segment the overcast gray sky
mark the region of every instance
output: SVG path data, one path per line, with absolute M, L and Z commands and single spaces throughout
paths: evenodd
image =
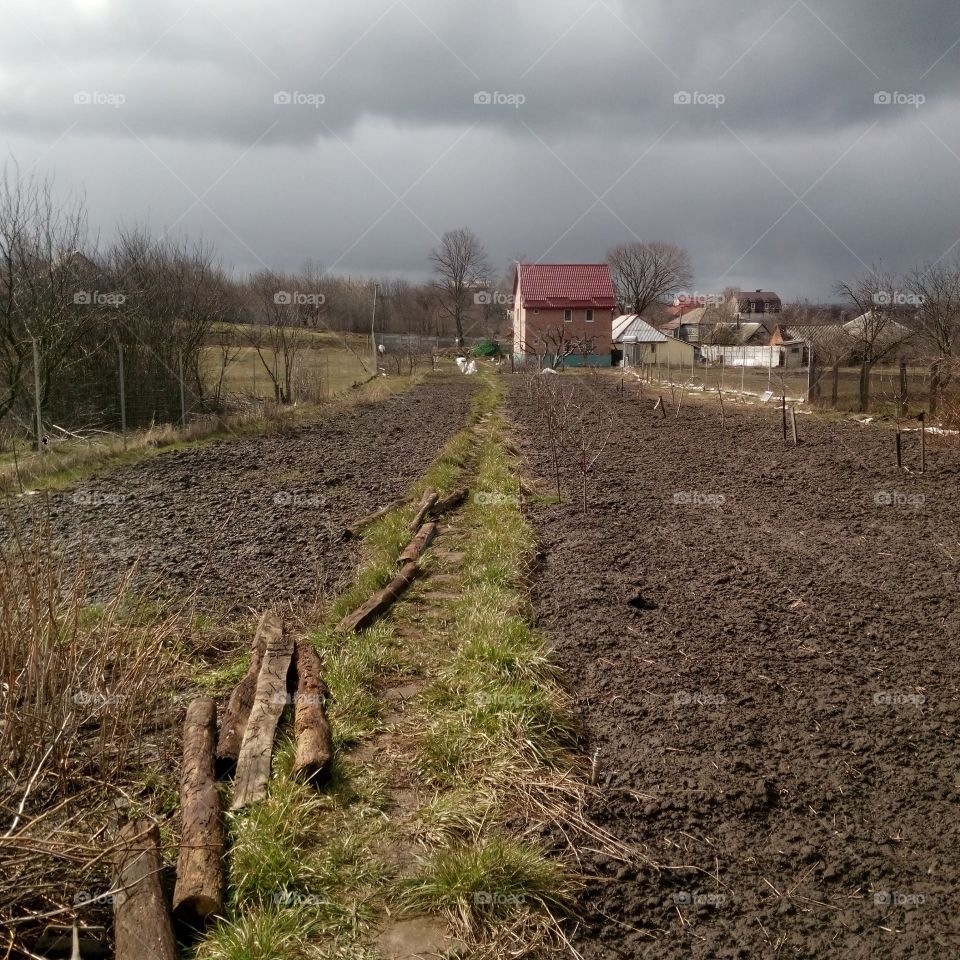
M 479 234 L 498 268 L 518 256 L 551 262 L 602 260 L 609 245 L 630 240 L 669 240 L 690 249 L 700 293 L 733 286 L 776 288 L 784 297 L 830 298 L 832 285 L 878 261 L 897 270 L 960 252 L 960 8 L 955 0 L 753 0 L 631 0 L 489 0 L 483 4 L 443 0 L 198 0 L 3 0 L 0 7 L 0 143 L 21 167 L 54 175 L 59 189 L 85 194 L 94 227 L 107 240 L 118 224 L 141 223 L 214 241 L 226 265 L 241 273 L 262 267 L 294 268 L 309 259 L 342 273 L 422 277 L 440 233 L 466 224 Z

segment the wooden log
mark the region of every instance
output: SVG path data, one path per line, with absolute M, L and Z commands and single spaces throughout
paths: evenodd
M 128 822 L 121 829 L 115 863 L 116 874 L 114 887 L 117 891 L 113 901 L 115 949 L 116 960 L 176 960 L 176 948 L 170 916 L 160 881 L 161 860 L 159 846 L 159 827 L 150 820 Z
M 183 760 L 180 789 L 182 831 L 177 866 L 177 877 L 173 901 L 174 919 L 196 929 L 202 928 L 210 917 L 224 912 L 224 886 L 223 861 L 225 850 L 225 836 L 215 778 L 214 761 L 216 734 L 216 704 L 211 697 L 197 697 L 188 707 L 183 733 Z
M 435 518 L 438 518 L 444 514 L 453 510 L 460 506 L 466 499 L 469 492 L 468 488 L 462 488 L 444 498 L 437 500 L 430 511 L 430 515 Z
M 272 749 L 277 725 L 287 700 L 287 678 L 293 651 L 293 637 L 282 624 L 279 633 L 269 637 L 257 682 L 256 694 L 246 726 L 238 759 L 235 786 L 231 807 L 234 811 L 265 798 L 270 774 Z
M 218 779 L 232 775 L 235 769 L 250 711 L 254 701 L 257 682 L 263 657 L 268 641 L 282 632 L 282 624 L 277 616 L 266 611 L 259 622 L 251 652 L 251 661 L 247 672 L 233 691 L 222 719 L 216 752 L 215 766 Z
M 405 503 L 404 498 L 399 498 L 392 501 L 385 506 L 363 517 L 351 526 L 344 529 L 341 537 L 348 540 L 359 536 L 361 531 L 386 515 L 399 508 Z
M 435 536 L 437 528 L 437 522 L 427 522 L 422 525 L 419 531 L 399 556 L 398 561 L 401 566 L 407 562 L 417 561 L 430 544 Z
M 350 614 L 343 618 L 337 627 L 338 632 L 358 631 L 371 622 L 381 613 L 392 605 L 414 580 L 419 569 L 417 562 L 407 562 L 401 569 L 395 577 L 381 590 Z
M 438 498 L 436 492 L 428 488 L 424 493 L 419 505 L 418 510 L 411 524 L 410 529 L 411 534 L 415 534 L 419 529 L 424 519 L 436 503 Z
M 333 747 L 331 730 L 324 705 L 330 694 L 321 674 L 321 661 L 312 644 L 305 638 L 298 638 L 295 645 L 294 664 L 297 678 L 295 724 L 296 755 L 293 770 L 294 776 L 319 786 L 326 784 L 330 779 L 333 757 Z

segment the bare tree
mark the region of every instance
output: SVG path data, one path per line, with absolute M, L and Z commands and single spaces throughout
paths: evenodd
M 31 175 L 21 177 L 17 168 L 4 167 L 0 181 L 0 418 L 10 411 L 28 390 L 27 379 L 32 373 L 34 347 L 38 360 L 42 403 L 50 395 L 52 384 L 59 379 L 94 319 L 93 312 L 78 310 L 75 298 L 77 273 L 88 261 L 80 251 L 86 246 L 86 215 L 82 203 L 59 205 L 54 197 L 52 181 Z
M 454 321 L 458 344 L 462 346 L 464 338 L 464 320 L 474 299 L 474 294 L 487 284 L 490 269 L 484 248 L 478 237 L 467 227 L 444 233 L 439 246 L 433 252 L 430 258 L 437 278 L 435 282 L 441 312 Z
M 960 255 L 951 262 L 938 262 L 926 268 L 914 270 L 908 280 L 909 289 L 918 306 L 917 323 L 921 346 L 932 354 L 929 406 L 931 414 L 936 413 L 939 397 L 948 387 L 957 367 L 960 354 Z
M 247 328 L 247 341 L 256 351 L 262 366 L 272 384 L 276 401 L 285 404 L 293 403 L 296 366 L 299 354 L 307 345 L 310 334 L 304 330 L 302 307 L 302 292 L 296 278 L 271 271 L 262 271 L 251 278 L 248 287 L 255 322 Z M 307 297 L 320 295 L 313 293 L 306 293 Z
M 633 242 L 612 247 L 607 254 L 607 260 L 610 266 L 620 305 L 627 312 L 641 314 L 651 305 L 674 295 L 690 285 L 693 278 L 692 266 L 687 250 L 668 243 L 658 242 L 641 243 Z
M 896 294 L 901 285 L 895 275 L 878 267 L 861 275 L 851 283 L 839 282 L 834 289 L 854 310 L 857 315 L 845 327 L 852 341 L 854 351 L 860 364 L 860 376 L 858 410 L 863 413 L 868 409 L 870 397 L 870 374 L 875 364 L 894 354 L 909 336 L 911 331 L 897 319 L 904 319 L 904 310 L 898 305 Z

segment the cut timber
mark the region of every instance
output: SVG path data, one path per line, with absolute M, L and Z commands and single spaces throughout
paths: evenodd
M 246 726 L 238 759 L 235 786 L 231 810 L 238 810 L 249 804 L 265 798 L 271 769 L 271 756 L 276 728 L 287 700 L 287 677 L 293 652 L 293 638 L 278 619 L 279 631 L 273 630 L 268 640 L 258 679 L 255 697 Z
M 437 502 L 437 496 L 436 492 L 428 488 L 424 493 L 419 505 L 418 510 L 411 524 L 410 529 L 411 534 L 415 534 L 426 516 Z
M 321 661 L 312 644 L 306 638 L 300 638 L 295 642 L 294 665 L 297 678 L 295 724 L 296 754 L 293 771 L 294 776 L 321 786 L 329 781 L 333 757 L 333 746 L 330 726 L 325 711 L 324 704 L 330 693 L 321 675 Z
M 343 531 L 343 539 L 349 539 L 357 537 L 362 530 L 388 514 L 401 507 L 404 503 L 404 498 L 398 498 L 385 506 L 363 517 L 351 526 Z
M 437 522 L 426 522 L 400 555 L 398 561 L 400 565 L 417 560 L 432 542 L 437 530 Z
M 177 863 L 177 878 L 173 901 L 173 918 L 192 928 L 201 929 L 210 916 L 223 913 L 224 901 L 223 859 L 225 850 L 225 837 L 214 773 L 214 759 L 216 732 L 216 705 L 211 697 L 199 697 L 191 702 L 188 708 L 183 733 L 183 761 L 180 790 L 182 825 L 181 843 Z
M 265 612 L 258 625 L 251 653 L 251 661 L 247 672 L 234 689 L 222 719 L 216 753 L 216 774 L 220 778 L 232 775 L 236 766 L 249 714 L 255 697 L 257 682 L 264 652 L 270 637 L 281 635 L 282 623 L 273 613 Z
M 416 577 L 418 570 L 417 562 L 409 562 L 404 564 L 396 576 L 381 590 L 350 614 L 342 619 L 336 630 L 344 632 L 360 630 L 390 606 L 406 589 Z
M 430 511 L 430 515 L 437 518 L 450 511 L 460 506 L 466 499 L 469 492 L 467 488 L 462 488 L 444 498 L 437 500 Z
M 115 865 L 116 871 L 114 905 L 115 960 L 175 960 L 176 950 L 171 921 L 159 878 L 161 867 L 158 826 L 150 821 L 142 820 L 126 824 L 121 828 Z

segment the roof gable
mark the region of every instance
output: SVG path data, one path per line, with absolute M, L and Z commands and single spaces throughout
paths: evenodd
M 516 283 L 519 287 L 520 304 L 525 307 L 550 308 L 582 307 L 605 308 L 615 308 L 616 300 L 608 264 L 518 264 Z

